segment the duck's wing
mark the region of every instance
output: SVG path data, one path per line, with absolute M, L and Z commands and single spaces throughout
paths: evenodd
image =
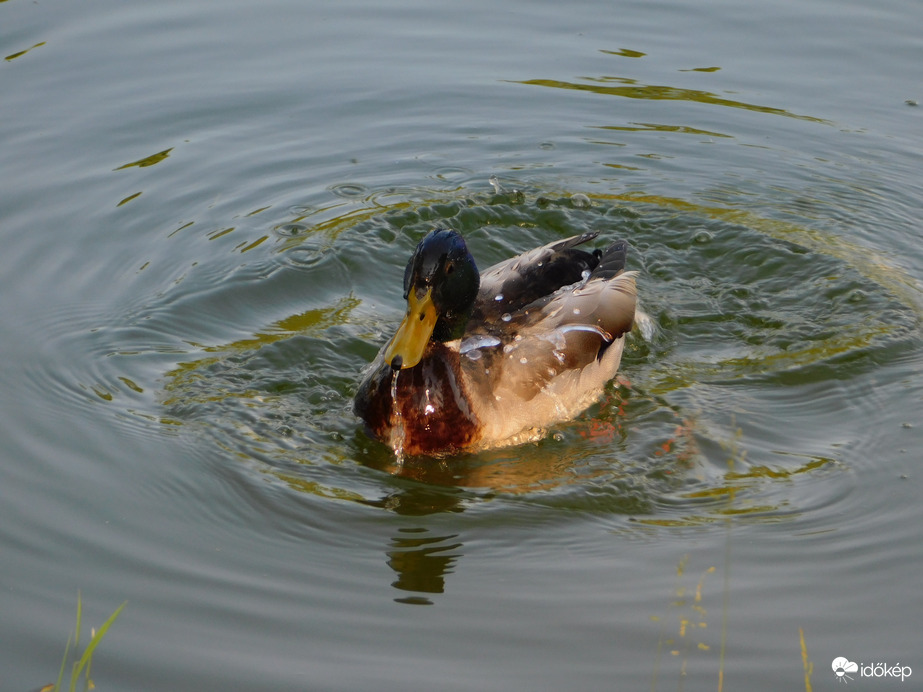
M 556 380 L 555 388 L 566 387 L 560 383 L 568 380 L 575 389 L 575 397 L 586 391 L 599 390 L 616 374 L 626 332 L 631 330 L 635 318 L 636 302 L 635 272 L 624 272 L 627 243 L 619 241 L 600 254 L 592 271 L 577 283 L 563 287 L 530 303 L 517 312 L 504 317 L 497 329 L 487 329 L 488 337 L 471 336 L 465 343 L 467 348 L 481 347 L 481 354 L 471 354 L 485 359 L 478 365 L 491 376 L 479 379 L 482 393 L 514 394 L 518 401 L 529 401 Z
M 534 319 L 535 305 L 528 307 L 532 322 L 517 324 L 501 343 L 488 337 L 468 345 L 481 347 L 461 355 L 460 363 L 465 376 L 472 405 L 482 423 L 482 440 L 489 446 L 514 443 L 534 438 L 549 426 L 573 418 L 599 398 L 606 385 L 617 373 L 625 343 L 625 335 L 632 327 L 636 301 L 635 272 L 623 272 L 609 279 L 591 277 L 585 284 L 559 293 L 538 309 L 538 319 Z
M 529 400 L 557 378 L 568 377 L 581 384 L 576 386 L 577 390 L 601 389 L 617 372 L 625 334 L 631 330 L 634 319 L 636 300 L 635 272 L 625 272 L 608 280 L 590 280 L 584 285 L 556 296 L 540 309 L 540 318 L 531 324 L 523 325 L 511 342 L 505 345 L 500 386 L 514 390 L 522 400 Z M 614 358 L 606 358 L 610 350 L 618 351 Z
M 504 261 L 489 268 L 481 274 L 480 287 L 472 320 L 479 324 L 494 322 L 503 315 L 515 313 L 528 305 L 551 295 L 563 287 L 579 282 L 596 269 L 600 262 L 600 251 L 588 252 L 576 247 L 597 237 L 598 232 L 590 232 L 553 242 Z

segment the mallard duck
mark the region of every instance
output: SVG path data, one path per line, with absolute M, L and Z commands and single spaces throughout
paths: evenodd
M 435 229 L 422 239 L 406 266 L 403 283 L 407 312 L 395 335 L 382 348 L 357 391 L 354 409 L 373 435 L 391 446 L 398 455 L 441 455 L 523 443 L 541 438 L 551 425 L 572 419 L 599 398 L 606 383 L 615 376 L 636 311 L 635 271 L 624 271 L 628 244 L 621 240 L 602 250 L 586 251 L 577 247 L 597 237 L 595 231 L 550 243 L 495 265 L 480 274 L 462 236 L 453 230 Z

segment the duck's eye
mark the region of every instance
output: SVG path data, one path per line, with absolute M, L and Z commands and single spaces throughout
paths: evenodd
M 447 275 L 453 273 L 455 269 L 455 264 L 452 262 L 448 262 L 446 266 L 446 267 L 445 271 Z

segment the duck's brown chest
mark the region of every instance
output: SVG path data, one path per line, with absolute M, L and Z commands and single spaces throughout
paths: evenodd
M 355 411 L 366 423 L 373 434 L 383 441 L 390 442 L 395 425 L 403 428 L 402 452 L 409 455 L 458 451 L 473 446 L 480 438 L 480 423 L 469 405 L 459 371 L 457 354 L 441 344 L 432 343 L 423 359 L 414 367 L 394 373 L 388 365 L 383 363 L 362 383 L 356 398 Z

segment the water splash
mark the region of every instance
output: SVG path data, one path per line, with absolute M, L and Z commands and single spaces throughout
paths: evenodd
M 404 457 L 405 429 L 401 412 L 397 397 L 397 386 L 400 370 L 398 369 L 393 371 L 390 391 L 391 395 L 393 411 L 391 434 L 390 435 L 389 444 L 395 454 L 396 460 L 399 466 L 403 463 Z
M 475 334 L 462 340 L 459 347 L 459 354 L 466 354 L 484 348 L 494 347 L 500 345 L 501 341 L 496 337 L 492 335 L 482 334 Z
M 643 339 L 648 343 L 652 342 L 657 329 L 654 320 L 645 312 L 637 307 L 635 314 L 634 324 L 639 331 Z

